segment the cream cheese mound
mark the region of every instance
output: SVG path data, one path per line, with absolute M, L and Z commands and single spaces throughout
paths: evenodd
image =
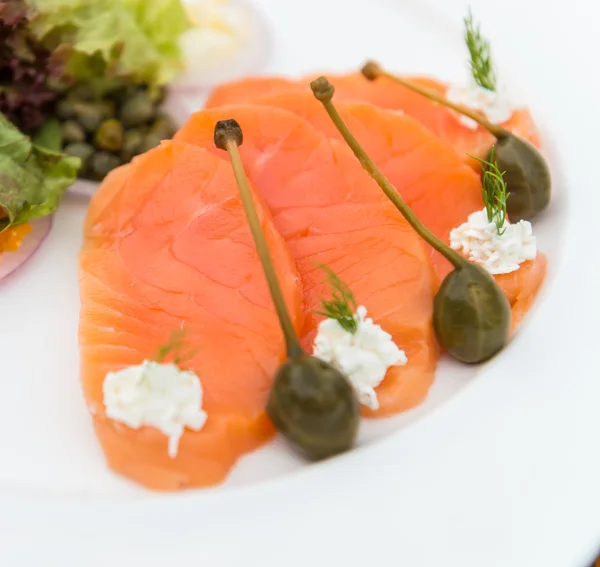
M 446 92 L 446 98 L 453 103 L 460 104 L 481 112 L 486 116 L 489 121 L 495 124 L 500 124 L 510 119 L 515 109 L 513 105 L 501 91 L 491 91 L 480 86 L 474 83 L 467 86 L 463 85 L 451 85 Z M 479 125 L 473 120 L 463 115 L 459 115 L 460 122 L 471 129 L 476 129 Z
M 180 439 L 186 427 L 197 432 L 203 428 L 208 415 L 202 410 L 203 390 L 199 379 L 193 371 L 181 371 L 174 363 L 163 364 L 146 360 L 141 365 L 131 366 L 115 372 L 110 372 L 106 375 L 103 385 L 103 392 L 106 415 L 113 420 L 123 423 L 135 430 L 144 426 L 155 427 L 168 437 L 168 453 L 171 458 L 177 457 Z
M 455 250 L 459 251 L 471 261 L 480 265 L 492 274 L 505 274 L 518 270 L 521 263 L 535 259 L 537 254 L 536 239 L 533 235 L 531 223 L 523 220 L 511 225 L 507 220 L 501 229 L 505 231 L 500 235 L 495 223 L 488 220 L 487 213 L 485 209 L 470 214 L 467 221 L 450 232 L 450 246 Z
M 313 355 L 331 364 L 348 376 L 356 391 L 360 402 L 371 409 L 378 409 L 379 405 L 375 389 L 383 380 L 388 369 L 392 366 L 399 366 L 406 365 L 408 361 L 405 352 L 394 343 L 391 335 L 383 330 L 379 325 L 375 325 L 372 319 L 366 317 L 367 311 L 364 306 L 358 306 L 355 316 L 357 328 L 355 333 L 350 333 L 343 328 L 337 320 L 329 318 L 324 320 L 319 324 L 318 333 L 314 342 Z

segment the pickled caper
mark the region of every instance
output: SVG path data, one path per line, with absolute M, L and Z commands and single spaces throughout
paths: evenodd
M 69 95 L 71 97 L 75 100 L 87 102 L 93 101 L 96 97 L 96 93 L 90 84 L 82 83 L 78 83 L 70 88 Z
M 63 138 L 66 143 L 80 143 L 85 142 L 86 138 L 86 134 L 84 130 L 79 123 L 73 120 L 66 120 L 62 125 L 62 132 Z
M 114 97 L 120 107 L 128 100 L 145 89 L 138 85 L 129 85 L 127 86 L 123 86 L 114 92 Z
M 122 148 L 124 133 L 123 126 L 117 119 L 109 119 L 102 122 L 95 134 L 94 140 L 97 147 L 108 151 L 117 152 Z
M 67 120 L 75 117 L 75 107 L 78 102 L 71 97 L 65 97 L 59 101 L 56 105 L 55 110 L 57 116 L 62 120 Z
M 324 76 L 310 83 L 316 99 L 321 102 L 335 125 L 364 168 L 420 236 L 450 261 L 455 269 L 446 277 L 436 295 L 434 302 L 434 330 L 439 343 L 452 356 L 464 362 L 477 363 L 487 360 L 493 356 L 506 344 L 510 327 L 511 311 L 507 300 L 493 278 L 481 268 L 471 263 L 440 240 L 423 225 L 406 204 L 398 192 L 370 159 L 343 121 L 332 102 L 334 88 Z
M 111 171 L 120 165 L 121 165 L 120 159 L 114 155 L 104 151 L 97 151 L 90 157 L 87 171 L 90 177 L 95 180 L 102 180 Z
M 125 131 L 123 142 L 123 145 L 121 153 L 121 158 L 124 163 L 130 162 L 132 158 L 142 152 L 141 149 L 144 137 L 143 132 L 136 129 Z
M 163 86 L 158 86 L 153 89 L 153 92 L 151 98 L 156 105 L 160 105 L 165 101 L 167 93 L 167 89 Z
M 148 94 L 142 91 L 136 93 L 124 102 L 120 110 L 120 118 L 125 127 L 134 127 L 151 121 L 155 115 L 156 109 Z
M 470 118 L 485 128 L 497 139 L 495 153 L 498 168 L 503 171 L 510 195 L 507 205 L 509 218 L 514 222 L 522 219 L 529 220 L 542 211 L 548 206 L 551 196 L 551 179 L 548 167 L 540 152 L 530 143 L 520 138 L 498 125 L 492 123 L 481 114 L 465 106 L 448 101 L 444 95 L 434 90 L 423 87 L 411 81 L 393 74 L 381 68 L 376 62 L 370 61 L 363 66 L 362 73 L 371 82 L 379 77 L 385 77 L 436 102 Z
M 159 145 L 162 139 L 159 135 L 149 132 L 143 136 L 142 142 L 140 146 L 140 153 L 143 153 Z
M 79 124 L 88 132 L 95 132 L 103 121 L 105 116 L 105 109 L 101 103 L 82 102 L 78 102 L 73 105 L 75 117 Z
M 98 102 L 98 103 L 102 110 L 103 118 L 106 120 L 116 117 L 116 105 L 114 101 L 110 100 L 103 100 Z
M 162 114 L 159 115 L 150 128 L 150 133 L 159 136 L 161 140 L 168 139 L 172 138 L 176 130 L 175 126 L 169 116 Z
M 332 366 L 305 353 L 300 345 L 287 309 L 250 191 L 238 148 L 243 140 L 242 130 L 236 120 L 225 120 L 216 123 L 214 140 L 217 147 L 228 152 L 248 221 L 270 290 L 286 343 L 288 359 L 277 371 L 267 404 L 267 412 L 277 429 L 291 442 L 292 446 L 311 459 L 326 458 L 351 448 L 356 439 L 359 423 L 359 403 L 349 379 Z
M 93 146 L 89 144 L 76 142 L 77 143 L 71 143 L 64 147 L 63 152 L 75 157 L 79 157 L 85 165 L 85 163 L 90 157 L 94 152 Z

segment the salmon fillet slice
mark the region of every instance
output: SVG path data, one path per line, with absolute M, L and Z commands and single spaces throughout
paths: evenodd
M 249 77 L 222 83 L 216 86 L 210 93 L 205 104 L 205 108 L 215 107 L 246 102 L 254 97 L 287 89 L 295 85 L 294 81 L 285 77 L 275 76 L 269 76 L 267 77 L 259 76 L 257 77 Z
M 336 101 L 349 100 L 368 102 L 385 109 L 402 111 L 411 116 L 452 146 L 461 158 L 472 167 L 479 171 L 479 163 L 468 155 L 484 158 L 495 138 L 482 127 L 470 128 L 462 123 L 458 114 L 451 110 L 435 103 L 397 83 L 385 77 L 381 77 L 374 81 L 369 81 L 359 72 L 347 74 L 327 75 L 336 90 Z M 319 75 L 313 75 L 297 80 L 288 79 L 287 83 L 282 77 L 259 77 L 250 80 L 249 84 L 242 81 L 235 81 L 218 86 L 213 90 L 206 103 L 207 108 L 218 106 L 223 104 L 254 103 L 258 97 L 279 92 L 299 92 L 310 93 L 309 82 Z M 527 108 L 519 108 L 514 111 L 510 119 L 500 125 L 508 130 L 540 147 L 540 137 L 530 112 Z M 420 85 L 445 94 L 448 87 L 445 83 L 427 77 L 405 77 Z
M 450 146 L 411 117 L 377 107 L 367 102 L 336 101 L 336 106 L 343 120 L 371 158 L 395 187 L 422 222 L 444 242 L 448 242 L 451 229 L 466 221 L 470 213 L 483 208 L 483 204 L 480 177 L 460 160 Z M 256 98 L 254 104 L 284 108 L 302 117 L 328 136 L 343 142 L 343 138 L 322 106 L 311 93 L 296 91 L 286 91 L 266 95 Z M 441 254 L 428 246 L 439 284 L 453 267 Z
M 335 104 L 341 116 L 364 149 L 399 192 L 423 223 L 443 242 L 448 243 L 451 230 L 467 221 L 469 214 L 484 208 L 480 177 L 459 159 L 449 145 L 411 117 L 366 103 L 341 100 Z M 535 260 L 524 263 L 515 273 L 494 276 L 512 305 L 512 326 L 514 330 L 534 301 L 543 283 L 546 273 L 546 258 L 540 251 Z M 271 93 L 254 99 L 254 103 L 289 110 L 311 123 L 329 137 L 344 140 L 322 106 L 311 93 L 295 90 Z M 433 248 L 429 247 L 438 285 L 452 268 L 451 264 Z M 437 184 L 431 182 L 439 179 Z
M 81 316 L 79 330 L 83 392 L 93 417 L 94 428 L 111 469 L 149 488 L 165 490 L 212 485 L 221 482 L 241 455 L 258 447 L 274 436 L 274 429 L 264 410 L 274 373 L 286 354 L 282 335 L 229 163 L 198 147 L 178 142 L 166 142 L 109 175 L 93 198 L 85 221 L 83 246 L 80 255 Z M 172 330 L 185 329 L 187 342 L 200 351 L 182 366 L 196 371 L 204 390 L 203 408 L 209 417 L 201 431 L 184 431 L 176 458 L 168 457 L 167 437 L 157 429 L 146 427 L 136 430 L 106 417 L 102 389 L 105 374 L 149 359 L 161 344 L 166 343 Z M 260 199 L 256 199 L 258 212 L 294 325 L 300 328 L 302 298 L 299 278 L 292 257 Z
M 511 328 L 511 333 L 515 333 L 514 332 L 532 306 L 544 282 L 547 272 L 547 259 L 545 255 L 538 251 L 536 258 L 532 261 L 528 261 L 521 264 L 518 270 L 507 274 L 502 274 L 494 276 L 498 284 L 508 299 L 512 309 Z
M 235 118 L 244 130 L 244 142 L 240 149 L 247 173 L 268 204 L 276 226 L 290 248 L 302 280 L 305 309 L 304 325 L 300 333 L 303 346 L 311 351 L 317 325 L 323 318 L 312 311 L 331 293 L 322 270 L 315 265 L 315 261 L 327 264 L 350 286 L 359 304 L 365 305 L 374 322 L 381 325 L 407 354 L 408 364 L 402 367 L 391 367 L 377 391 L 380 407 L 377 411 L 363 409 L 363 415 L 384 416 L 411 408 L 423 401 L 433 380 L 438 353 L 432 329 L 432 298 L 435 284 L 428 253 L 421 240 L 390 202 L 383 198 L 380 189 L 363 170 L 350 151 L 338 141 L 330 139 L 293 113 L 274 108 L 241 105 L 216 108 L 195 113 L 177 134 L 175 138 L 215 151 L 212 140 L 214 125 L 218 120 Z

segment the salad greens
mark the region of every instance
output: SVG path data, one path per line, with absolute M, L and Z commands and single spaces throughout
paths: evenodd
M 31 132 L 42 125 L 60 94 L 54 87 L 60 84 L 65 71 L 60 62 L 53 59 L 52 53 L 41 44 L 33 35 L 30 29 L 31 11 L 23 0 L 0 0 L 0 112 L 24 132 Z
M 174 77 L 181 67 L 178 37 L 192 25 L 180 0 L 73 0 L 27 0 L 35 14 L 31 24 L 34 34 L 65 63 L 66 73 L 74 80 L 94 83 L 99 90 L 110 88 L 115 83 L 127 81 L 143 82 L 155 86 L 164 84 Z
M 28 137 L 24 135 L 0 113 L 0 206 L 5 216 L 0 219 L 0 232 L 6 229 L 55 212 L 65 191 L 75 180 L 80 163 L 79 159 L 34 145 Z

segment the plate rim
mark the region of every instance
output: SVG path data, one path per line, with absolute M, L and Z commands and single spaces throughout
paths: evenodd
M 216 528 L 200 535 L 191 529 L 181 529 L 180 534 L 184 539 L 179 540 L 172 523 L 183 509 L 196 505 L 212 511 L 222 508 L 230 513 L 242 514 L 244 519 L 249 522 L 247 532 L 239 541 L 250 551 L 247 558 L 261 550 L 258 526 L 252 526 L 252 516 L 260 509 L 260 519 L 276 515 L 277 509 L 272 507 L 288 501 L 285 494 L 286 490 L 293 489 L 310 493 L 310 487 L 316 485 L 349 489 L 356 488 L 356 484 L 342 472 L 350 467 L 358 471 L 367 479 L 380 472 L 379 466 L 396 467 L 397 463 L 390 465 L 382 455 L 400 450 L 404 456 L 420 454 L 416 437 L 431 441 L 433 448 L 441 442 L 430 439 L 438 431 L 443 430 L 463 434 L 469 434 L 461 415 L 477 416 L 486 424 L 484 408 L 489 407 L 497 411 L 501 402 L 492 397 L 501 393 L 500 375 L 510 367 L 509 356 L 503 356 L 489 363 L 486 369 L 486 381 L 481 377 L 433 411 L 397 433 L 380 440 L 371 446 L 363 447 L 333 461 L 306 468 L 287 476 L 254 485 L 171 495 L 154 495 L 150 498 L 131 499 L 126 502 L 126 510 L 120 509 L 124 517 L 116 518 L 110 505 L 113 499 L 104 497 L 88 500 L 74 495 L 66 498 L 50 495 L 22 494 L 0 487 L 1 510 L 5 513 L 0 514 L 0 557 L 18 541 L 24 542 L 22 529 L 34 525 L 41 527 L 47 520 L 47 514 L 62 508 L 60 516 L 53 519 L 58 523 L 53 529 L 54 534 L 66 530 L 78 535 L 83 539 L 90 527 L 80 525 L 82 518 L 89 520 L 91 513 L 97 526 L 103 525 L 112 536 L 109 555 L 115 559 L 109 565 L 120 565 L 122 560 L 139 552 L 139 546 L 152 535 L 159 539 L 166 534 L 165 540 L 175 545 L 186 538 L 193 551 L 213 553 L 226 543 Z M 527 321 L 523 338 L 510 347 L 520 352 L 534 351 L 543 354 L 533 339 L 534 333 L 540 333 L 549 322 L 551 313 L 560 315 L 567 323 L 581 324 L 585 314 L 593 316 L 600 315 L 600 302 L 592 293 L 600 278 L 600 268 L 590 265 L 589 281 L 579 282 L 577 276 L 577 258 L 582 258 L 584 247 L 592 237 L 592 228 L 581 221 L 590 213 L 592 201 L 600 205 L 597 192 L 584 203 L 573 198 L 576 193 L 599 186 L 600 176 L 584 178 L 579 172 L 585 169 L 587 157 L 593 158 L 591 152 L 564 152 L 565 143 L 559 147 L 562 155 L 560 169 L 569 181 L 569 191 L 574 187 L 567 204 L 569 212 L 566 217 L 565 246 L 560 263 L 562 267 L 543 294 L 544 308 L 536 309 L 535 317 Z M 593 342 L 589 340 L 590 350 L 584 351 L 574 363 L 569 357 L 574 353 L 569 349 L 560 350 L 560 341 L 556 342 L 552 360 L 541 357 L 534 367 L 537 374 L 543 372 L 554 373 L 566 369 L 573 373 L 586 374 L 588 364 L 593 362 Z M 593 543 L 586 527 L 582 526 L 583 534 L 578 539 L 572 534 L 574 549 L 568 564 L 575 566 L 575 562 L 592 552 Z M 520 64 L 513 74 L 530 87 L 532 92 L 539 92 L 542 72 L 527 70 L 527 62 Z M 471 2 L 479 17 L 498 22 L 492 29 L 495 34 L 504 21 L 497 11 L 482 0 Z M 583 290 L 573 301 L 574 307 L 580 300 L 580 318 L 562 305 L 559 297 L 573 289 L 573 285 L 583 286 Z M 439 2 L 428 0 L 423 3 L 444 14 L 463 12 L 464 2 L 456 0 L 447 0 L 441 8 Z M 573 124 L 555 120 L 564 138 L 582 136 L 582 131 Z M 424 464 L 413 462 L 399 474 L 411 479 Z M 388 525 L 376 530 L 364 527 L 363 536 L 391 535 Z M 335 558 L 327 548 L 327 541 L 317 537 L 315 544 L 324 557 Z M 368 510 L 369 499 L 355 494 L 354 510 Z M 554 105 L 544 104 L 537 113 L 545 122 L 552 123 L 549 113 Z M 577 384 L 587 395 L 600 394 L 600 388 L 587 385 L 580 379 Z M 536 0 L 506 0 L 513 7 L 526 5 L 531 12 Z M 306 503 L 296 509 L 299 518 L 309 520 L 311 506 Z M 137 524 L 144 525 L 143 538 L 131 533 L 126 537 L 129 526 Z M 569 555 L 568 550 L 553 551 L 552 562 L 544 565 L 558 565 L 555 560 Z M 587 462 L 595 473 L 600 472 L 600 459 L 588 458 Z M 585 120 L 584 107 L 591 108 L 582 102 L 573 112 Z M 548 19 L 558 26 L 562 12 L 552 15 L 549 10 Z M 462 565 L 476 565 L 474 554 L 464 558 Z M 569 93 L 567 88 L 557 86 L 556 99 Z M 531 551 L 523 542 L 512 542 L 522 545 L 524 557 L 531 557 Z M 185 557 L 185 550 L 171 550 L 172 557 Z M 280 535 L 283 541 L 290 541 L 288 536 L 275 526 L 275 533 Z M 373 561 L 384 557 L 380 549 L 373 552 Z M 395 518 L 398 525 L 407 526 L 407 518 Z M 568 52 L 560 51 L 563 62 L 569 61 Z M 223 560 L 238 559 L 244 556 L 231 554 Z M 381 482 L 393 482 L 389 471 Z M 584 0 L 575 0 L 571 3 L 584 8 Z M 322 527 L 324 522 L 313 520 L 313 528 Z M 600 425 L 598 418 L 589 418 L 589 424 Z M 410 497 L 405 491 L 397 491 L 397 497 Z M 550 2 L 556 8 L 565 7 L 563 2 Z M 582 517 L 589 517 L 589 511 L 581 506 Z M 549 47 L 544 57 L 550 58 L 554 48 Z M 568 77 L 576 77 L 577 73 L 573 70 L 564 74 Z M 306 558 L 300 550 L 294 561 Z M 592 438 L 581 433 L 580 442 Z M 584 93 L 583 97 L 592 101 L 591 93 Z M 600 502 L 600 490 L 592 493 Z M 42 538 L 44 545 L 52 545 L 50 540 Z M 455 500 L 448 498 L 445 505 L 450 506 Z M 585 400 L 580 403 L 583 408 L 593 407 L 585 404 Z M 349 517 L 342 525 L 352 525 Z M 360 551 L 353 549 L 357 557 L 362 557 Z M 547 69 L 548 62 L 538 64 Z M 494 460 L 492 452 L 485 458 Z M 435 455 L 429 461 L 439 462 Z M 319 500 L 326 500 L 325 495 L 319 495 Z M 544 453 L 547 462 L 554 462 Z M 264 0 L 258 4 L 267 5 L 268 1 Z M 510 565 L 526 565 L 519 562 Z M 504 56 L 499 60 L 504 61 L 508 58 Z M 464 491 L 469 487 L 459 486 Z M 390 513 L 389 521 L 395 517 Z M 340 492 L 334 492 L 339 498 Z M 418 538 L 420 534 L 411 534 Z

